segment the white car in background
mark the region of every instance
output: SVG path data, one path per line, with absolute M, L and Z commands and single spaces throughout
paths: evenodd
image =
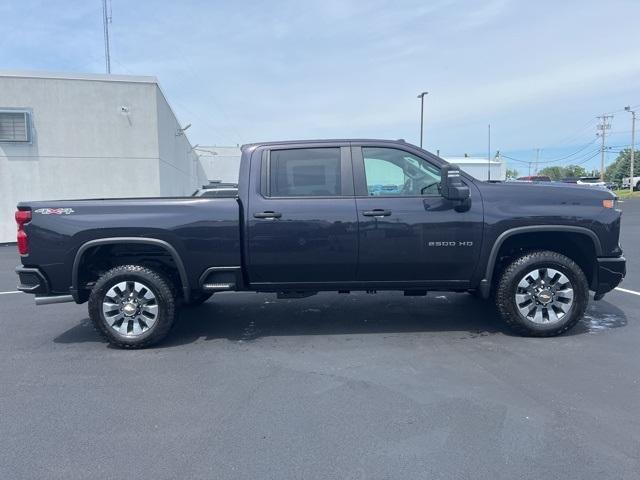
M 634 186 L 634 190 L 639 191 L 640 189 L 640 176 L 634 176 L 633 178 L 629 177 L 623 177 L 622 182 L 622 188 L 625 189 L 629 189 L 632 184 Z
M 610 188 L 610 183 L 603 181 L 598 177 L 580 177 L 576 182 L 577 185 L 582 185 L 592 187 L 606 188 Z

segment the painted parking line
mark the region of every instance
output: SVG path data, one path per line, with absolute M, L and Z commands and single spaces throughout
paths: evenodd
M 620 291 L 627 293 L 640 296 L 640 292 L 623 288 L 617 287 L 614 289 Z
M 0 295 L 14 294 L 21 293 L 23 292 L 17 291 L 6 291 L 4 292 L 0 292 Z

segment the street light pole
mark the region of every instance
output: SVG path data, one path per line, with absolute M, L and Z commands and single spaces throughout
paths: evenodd
M 624 109 L 632 114 L 632 122 L 631 141 L 630 164 L 630 192 L 633 193 L 634 187 L 634 163 L 635 141 L 635 128 L 636 112 L 631 110 L 629 105 Z
M 103 12 L 103 21 L 104 39 L 105 61 L 106 73 L 111 74 L 110 48 L 109 31 L 109 23 L 111 23 L 110 0 L 102 0 Z
M 425 91 L 420 93 L 420 94 L 416 97 L 421 99 L 421 103 L 420 124 L 420 146 L 422 149 L 423 143 L 423 135 L 424 113 L 424 96 L 428 94 L 428 93 L 429 92 Z

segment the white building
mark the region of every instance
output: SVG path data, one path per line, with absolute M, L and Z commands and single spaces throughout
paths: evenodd
M 460 169 L 477 179 L 483 181 L 488 180 L 490 170 L 490 181 L 504 181 L 506 178 L 506 163 L 499 157 L 492 158 L 490 162 L 486 158 L 478 157 L 471 157 L 465 156 L 463 157 L 441 157 L 447 161 L 447 162 L 458 165 Z
M 239 146 L 202 146 L 198 145 L 194 149 L 198 154 L 207 178 L 211 181 L 220 181 L 224 183 L 237 183 L 239 174 L 241 154 L 241 150 Z
M 134 76 L 0 72 L 0 242 L 15 241 L 14 211 L 18 201 L 31 200 L 142 196 L 175 196 L 188 195 L 208 180 L 201 165 L 155 78 Z

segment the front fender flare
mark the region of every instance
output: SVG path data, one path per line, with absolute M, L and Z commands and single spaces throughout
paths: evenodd
M 567 232 L 583 234 L 589 237 L 593 243 L 596 256 L 602 256 L 602 248 L 601 243 L 597 235 L 591 230 L 585 227 L 565 225 L 534 225 L 511 228 L 501 233 L 497 238 L 490 252 L 486 266 L 484 278 L 480 281 L 479 288 L 482 297 L 486 299 L 490 294 L 492 281 L 498 254 L 501 247 L 505 240 L 512 236 L 524 233 L 539 232 Z

